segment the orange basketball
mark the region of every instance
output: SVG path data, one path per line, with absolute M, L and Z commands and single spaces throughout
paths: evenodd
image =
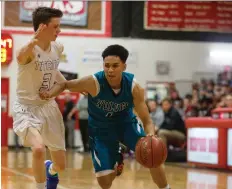
M 147 168 L 155 168 L 161 165 L 166 160 L 167 156 L 167 150 L 166 146 L 163 141 L 159 138 L 155 136 L 147 136 L 142 138 L 137 142 L 135 151 L 136 155 L 136 160 L 142 165 Z

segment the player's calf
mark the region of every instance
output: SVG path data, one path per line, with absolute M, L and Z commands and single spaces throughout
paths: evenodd
M 97 178 L 99 185 L 102 189 L 109 189 L 111 187 L 112 183 L 115 178 L 115 173 L 111 173 L 109 174 L 104 176 L 98 177 Z
M 33 170 L 35 179 L 37 184 L 36 184 L 38 189 L 41 189 L 44 184 L 45 186 L 45 180 L 46 178 L 44 170 L 45 171 L 43 164 L 45 157 L 45 146 L 41 145 L 37 145 L 34 147 L 32 147 L 32 155 L 33 153 L 32 166 Z

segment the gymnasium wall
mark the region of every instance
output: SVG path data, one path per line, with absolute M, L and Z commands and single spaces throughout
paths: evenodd
M 61 64 L 60 65 L 60 69 L 64 71 L 71 71 L 78 74 L 81 77 L 93 73 L 102 69 L 101 51 L 108 45 L 117 43 L 123 45 L 130 50 L 131 54 L 128 63 L 127 71 L 134 73 L 139 83 L 143 86 L 145 86 L 146 81 L 191 81 L 195 72 L 203 73 L 210 73 L 223 68 L 217 64 L 232 64 L 232 62 L 225 59 L 212 60 L 209 55 L 211 50 L 232 50 L 232 44 L 223 43 L 191 42 L 187 42 L 154 40 L 150 40 L 115 38 L 94 38 L 72 37 L 60 36 L 57 41 L 63 43 L 65 48 Z M 6 67 L 2 67 L 1 71 L 2 77 L 10 77 L 10 102 L 9 106 L 12 107 L 12 104 L 15 99 L 17 65 L 15 56 L 16 50 L 30 40 L 31 35 L 23 35 L 16 34 L 12 35 L 14 42 L 14 57 L 12 63 Z M 170 72 L 166 75 L 158 75 L 156 69 L 156 61 L 167 62 L 170 66 Z

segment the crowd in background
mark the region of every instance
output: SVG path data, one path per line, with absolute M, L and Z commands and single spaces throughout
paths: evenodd
M 182 148 L 183 152 L 186 148 L 186 134 L 185 119 L 191 117 L 204 117 L 211 116 L 211 111 L 216 108 L 220 107 L 222 108 L 227 107 L 232 108 L 232 71 L 228 72 L 224 72 L 219 74 L 217 80 L 210 80 L 202 79 L 200 83 L 194 83 L 192 86 L 192 91 L 188 94 L 183 97 L 180 96 L 178 91 L 173 84 L 171 87 L 170 85 L 168 97 L 164 99 L 160 102 L 156 99 L 157 95 L 152 99 L 147 99 L 147 104 L 151 117 L 156 128 L 156 134 L 161 137 L 168 147 L 177 148 Z
M 202 79 L 200 83 L 194 83 L 192 86 L 192 91 L 190 94 L 186 94 L 184 97 L 180 97 L 177 90 L 175 89 L 171 90 L 170 92 L 170 96 L 174 106 L 177 108 L 183 118 L 190 117 L 201 117 L 210 116 L 211 114 L 211 110 L 218 107 L 232 107 L 232 71 L 226 71 L 228 72 L 223 72 L 219 74 L 218 73 L 218 78 L 214 81 L 215 80 L 210 80 Z

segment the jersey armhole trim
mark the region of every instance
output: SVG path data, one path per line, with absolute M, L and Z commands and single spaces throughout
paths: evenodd
M 95 85 L 97 90 L 97 92 L 95 96 L 97 96 L 99 94 L 100 90 L 100 86 L 98 81 L 95 75 L 93 74 L 92 76 L 95 81 Z
M 50 44 L 53 45 L 55 49 L 59 56 L 63 53 L 64 47 L 61 43 L 57 42 L 54 42 Z

